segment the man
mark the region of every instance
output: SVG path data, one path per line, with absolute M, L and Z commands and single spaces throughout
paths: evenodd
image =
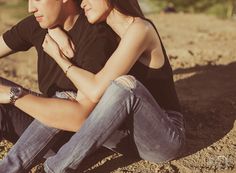
M 85 98 L 79 103 L 70 101 L 65 99 L 49 98 L 53 97 L 71 98 L 67 94 L 78 91 L 67 78 L 65 74 L 51 58 L 43 51 L 42 44 L 48 29 L 53 29 L 58 26 L 65 30 L 72 40 L 74 44 L 76 52 L 64 52 L 67 56 L 75 55 L 71 60 L 75 65 L 95 73 L 101 69 L 116 47 L 115 38 L 114 34 L 104 25 L 90 25 L 81 11 L 79 7 L 80 1 L 72 0 L 28 0 L 28 8 L 29 12 L 35 14 L 24 19 L 5 33 L 0 38 L 0 57 L 3 57 L 14 52 L 21 51 L 25 51 L 32 47 L 36 48 L 38 55 L 38 80 L 39 88 L 42 93 L 43 97 L 36 94 L 31 94 L 20 86 L 1 78 L 0 83 L 0 121 L 0 136 L 15 143 L 20 136 L 21 138 L 10 151 L 7 157 L 0 162 L 0 173 L 26 172 L 39 160 L 36 158 L 41 158 L 48 150 L 50 146 L 59 146 L 66 142 L 65 140 L 56 143 L 57 139 L 63 139 L 71 136 L 68 132 L 57 130 L 60 129 L 71 131 L 77 131 L 85 119 L 87 114 L 92 110 L 95 105 L 89 100 Z M 25 146 L 23 142 L 28 136 L 23 134 L 24 130 L 29 126 L 34 130 L 30 133 L 36 133 L 39 129 L 45 131 L 44 135 L 39 138 L 31 139 L 36 141 L 34 146 Z M 47 147 L 39 145 L 41 141 L 48 142 Z M 35 146 L 42 154 L 34 153 Z M 26 152 L 19 153 L 21 146 Z

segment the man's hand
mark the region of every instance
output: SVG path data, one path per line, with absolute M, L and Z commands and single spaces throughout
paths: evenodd
M 74 45 L 72 41 L 68 35 L 61 29 L 58 27 L 57 27 L 53 29 L 48 29 L 48 33 L 52 39 L 56 42 L 61 51 L 64 55 L 65 56 L 68 58 L 70 58 L 74 57 L 75 46 Z
M 51 57 L 56 61 L 57 59 L 62 58 L 66 58 L 60 49 L 57 43 L 53 40 L 49 34 L 46 34 L 44 41 L 42 45 L 44 51 Z
M 6 104 L 10 103 L 10 91 L 11 87 L 2 85 L 1 83 L 0 85 L 0 104 Z

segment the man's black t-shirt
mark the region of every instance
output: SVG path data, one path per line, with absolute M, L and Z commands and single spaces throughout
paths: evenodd
M 25 51 L 34 46 L 36 48 L 38 56 L 38 76 L 39 90 L 46 96 L 50 96 L 54 95 L 55 91 L 64 91 L 68 90 L 72 91 L 76 91 L 76 89 L 72 83 L 65 75 L 62 70 L 51 57 L 50 57 L 43 51 L 42 44 L 47 31 L 46 29 L 42 29 L 39 25 L 34 16 L 29 16 L 14 26 L 9 30 L 3 34 L 3 38 L 8 47 L 15 51 Z M 71 38 L 74 44 L 76 49 L 75 56 L 72 60 L 75 65 L 91 72 L 96 73 L 104 66 L 107 60 L 111 55 L 117 46 L 116 37 L 115 33 L 106 25 L 104 24 L 93 25 L 89 24 L 85 16 L 81 14 L 72 29 L 68 31 L 68 34 Z

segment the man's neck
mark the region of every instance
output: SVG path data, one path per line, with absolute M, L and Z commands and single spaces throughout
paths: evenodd
M 68 31 L 73 28 L 74 25 L 79 16 L 79 14 L 74 14 L 76 15 L 72 15 L 68 16 L 63 26 L 62 26 L 64 30 Z
M 121 13 L 118 10 L 114 9 L 109 13 L 109 15 L 107 17 L 106 22 L 113 30 L 118 35 L 121 39 L 125 34 L 131 23 L 133 22 L 134 18 L 135 17 L 128 16 Z
M 64 12 L 65 10 L 64 17 L 63 21 L 64 21 L 61 27 L 65 30 L 68 31 L 72 28 L 73 28 L 74 25 L 79 16 L 79 14 L 80 10 L 78 4 L 74 1 L 68 1 L 68 3 L 65 7 Z

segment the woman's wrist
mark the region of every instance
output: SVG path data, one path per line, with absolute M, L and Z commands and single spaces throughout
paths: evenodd
M 75 65 L 71 64 L 69 65 L 68 65 L 65 71 L 65 75 L 67 76 L 68 72 L 71 68 L 72 67 Z

